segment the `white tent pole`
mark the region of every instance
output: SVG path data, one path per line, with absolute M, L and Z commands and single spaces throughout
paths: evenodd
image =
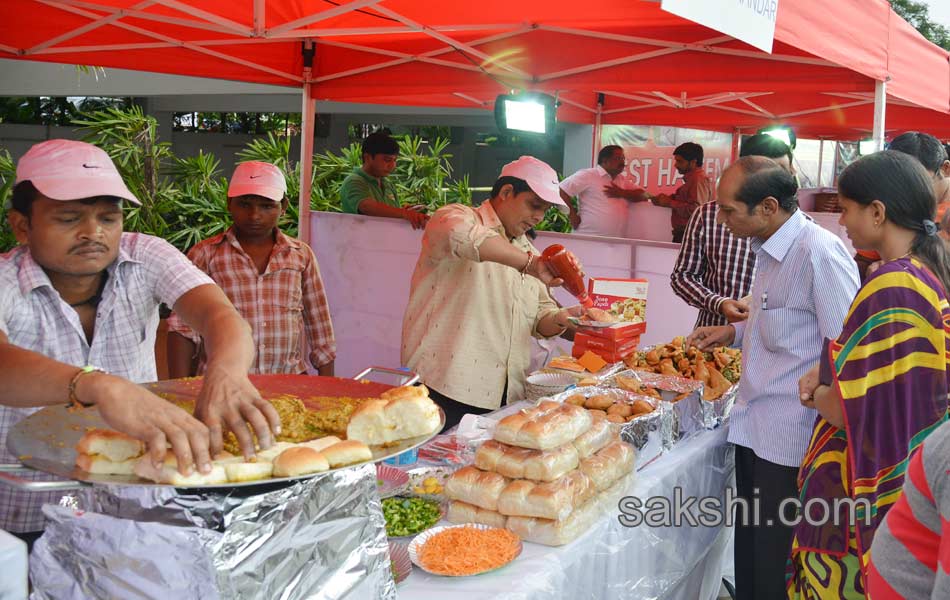
M 885 122 L 886 104 L 886 82 L 882 81 L 875 81 L 874 107 L 873 118 L 873 128 L 872 137 L 875 147 L 875 151 L 879 151 L 884 149 Z
M 822 137 L 819 141 L 820 143 L 819 148 L 817 181 L 816 185 L 820 188 L 822 185 L 822 174 L 823 162 L 824 144 L 824 140 Z
M 298 238 L 309 245 L 310 239 L 310 219 L 312 172 L 313 167 L 312 162 L 314 135 L 314 125 L 315 105 L 311 95 L 311 67 L 305 65 L 303 72 L 301 127 L 300 169 Z M 304 42 L 308 49 L 312 47 L 313 41 Z
M 599 96 L 595 114 L 595 121 L 593 129 L 592 151 L 591 162 L 591 168 L 597 165 L 596 158 L 600 150 L 602 119 L 603 105 L 602 96 Z

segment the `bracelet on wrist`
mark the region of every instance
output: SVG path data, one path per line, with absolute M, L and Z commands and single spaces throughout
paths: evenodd
M 528 252 L 528 257 L 526 262 L 524 266 L 520 271 L 521 275 L 523 280 L 528 273 L 528 271 L 532 263 L 535 258 L 535 256 L 532 252 Z
M 80 408 L 84 408 L 93 405 L 94 402 L 88 404 L 81 401 L 76 394 L 76 389 L 79 382 L 82 377 L 93 373 L 105 373 L 103 369 L 89 365 L 79 369 L 72 377 L 68 385 L 68 393 L 69 403 L 71 407 Z

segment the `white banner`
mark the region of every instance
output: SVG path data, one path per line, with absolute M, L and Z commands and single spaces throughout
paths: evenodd
M 772 50 L 779 0 L 663 0 L 661 5 L 663 10 L 721 32 L 747 43 L 768 53 Z

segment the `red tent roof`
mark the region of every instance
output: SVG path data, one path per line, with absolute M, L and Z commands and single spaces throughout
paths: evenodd
M 301 40 L 313 40 L 317 54 L 308 79 L 314 99 L 430 106 L 491 106 L 495 96 L 512 88 L 542 90 L 560 97 L 559 118 L 566 121 L 594 122 L 597 94 L 605 94 L 602 123 L 658 123 L 729 131 L 780 122 L 793 124 L 801 136 L 864 138 L 870 131 L 875 80 L 888 81 L 888 130 L 921 129 L 950 138 L 950 61 L 946 52 L 927 42 L 881 0 L 789 0 L 780 3 L 772 55 L 717 32 L 662 11 L 656 1 L 596 0 L 580 3 L 551 0 L 482 0 L 476 4 L 409 0 L 353 0 L 339 3 L 292 0 L 5 0 L 0 6 L 0 57 L 115 67 L 300 87 L 304 81 Z

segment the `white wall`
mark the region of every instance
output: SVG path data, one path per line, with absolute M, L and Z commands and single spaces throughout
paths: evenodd
M 419 254 L 421 232 L 412 230 L 405 221 L 355 215 L 315 212 L 311 217 L 311 244 L 317 256 L 328 297 L 338 345 L 336 371 L 339 376 L 351 376 L 367 366 L 400 366 L 399 357 L 402 318 L 408 299 L 410 278 Z M 646 278 L 650 283 L 647 314 L 648 328 L 642 344 L 664 342 L 690 331 L 697 312 L 674 295 L 669 285 L 669 276 L 678 252 L 678 245 L 664 243 L 541 232 L 534 244 L 542 249 L 553 243 L 563 243 L 578 256 L 589 276 Z M 576 303 L 564 291 L 557 290 L 555 295 L 565 306 Z M 569 351 L 571 343 L 561 340 L 559 346 Z
M 564 144 L 563 171 L 562 175 L 566 177 L 581 169 L 592 167 L 593 137 L 593 125 L 562 123 L 565 133 Z

